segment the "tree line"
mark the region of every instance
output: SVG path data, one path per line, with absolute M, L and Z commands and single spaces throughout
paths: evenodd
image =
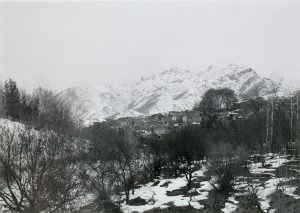
M 36 88 L 31 94 L 28 93 L 24 90 L 19 89 L 16 82 L 11 79 L 7 80 L 9 81 L 5 81 L 3 86 L 0 86 L 0 116 L 4 118 L 8 118 L 13 121 L 17 121 L 25 124 L 30 125 L 38 129 L 50 129 L 54 130 L 58 132 L 62 132 L 66 133 L 73 130 L 79 126 L 77 119 L 72 112 L 71 104 L 65 101 L 62 96 L 58 93 L 56 93 L 51 90 L 40 87 Z
M 208 90 L 203 96 L 202 100 L 195 105 L 195 110 L 203 111 L 205 116 L 201 126 L 187 126 L 172 132 L 159 139 L 153 135 L 147 136 L 141 136 L 132 127 L 118 128 L 110 126 L 107 122 L 97 123 L 83 128 L 78 123 L 78 119 L 72 113 L 70 103 L 65 102 L 60 95 L 52 91 L 41 88 L 35 89 L 31 95 L 18 90 L 16 82 L 10 80 L 5 82 L 0 91 L 1 97 L 1 116 L 16 121 L 23 123 L 12 127 L 4 126 L 0 128 L 0 198 L 3 202 L 2 207 L 17 212 L 71 212 L 75 210 L 70 207 L 85 195 L 91 193 L 96 197 L 97 210 L 109 209 L 113 211 L 118 211 L 124 194 L 126 204 L 131 204 L 131 196 L 139 185 L 153 180 L 158 177 L 177 177 L 181 175 L 185 175 L 187 191 L 193 187 L 193 173 L 206 163 L 211 176 L 217 177 L 211 184 L 219 195 L 229 195 L 234 189 L 234 179 L 237 174 L 247 167 L 247 158 L 252 153 L 278 152 L 281 146 L 287 147 L 287 142 L 296 140 L 298 124 L 299 103 L 299 92 L 289 97 L 274 97 L 266 99 L 257 95 L 249 97 L 243 101 L 238 101 L 237 95 L 228 88 Z M 239 113 L 237 117 L 232 116 L 233 112 Z

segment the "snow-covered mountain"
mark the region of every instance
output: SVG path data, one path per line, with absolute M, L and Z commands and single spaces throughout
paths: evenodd
M 225 66 L 212 66 L 204 67 L 197 71 L 181 70 L 176 68 L 164 71 L 158 74 L 144 77 L 137 81 L 130 84 L 120 85 L 111 85 L 107 84 L 97 85 L 89 85 L 70 88 L 63 92 L 64 97 L 72 101 L 74 110 L 82 113 L 87 123 L 95 121 L 100 121 L 106 118 L 116 118 L 130 116 L 143 116 L 158 113 L 162 113 L 170 111 L 178 111 L 192 108 L 201 98 L 205 91 L 211 88 L 222 88 L 227 87 L 232 89 L 240 96 L 244 94 L 250 93 L 258 89 L 261 95 L 265 95 L 271 92 L 272 88 L 274 88 L 274 84 L 270 79 L 259 76 L 253 69 L 240 66 L 234 64 L 230 64 Z

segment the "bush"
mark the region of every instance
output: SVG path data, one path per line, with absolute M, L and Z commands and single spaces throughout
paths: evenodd
M 244 162 L 245 157 L 245 153 L 243 149 L 239 148 L 233 148 L 232 145 L 225 143 L 218 143 L 214 144 L 210 147 L 209 156 L 209 160 L 208 164 L 212 174 L 216 177 L 212 183 L 211 183 L 214 188 L 218 191 L 223 194 L 228 195 L 234 191 L 235 176 L 239 171 Z

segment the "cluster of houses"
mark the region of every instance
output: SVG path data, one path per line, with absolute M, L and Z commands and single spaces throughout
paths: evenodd
M 203 112 L 194 110 L 187 110 L 183 111 L 171 111 L 165 114 L 160 113 L 144 117 L 126 117 L 120 118 L 116 120 L 111 119 L 107 119 L 107 122 L 112 126 L 118 128 L 134 128 L 136 131 L 155 135 L 159 139 L 170 132 L 176 130 L 180 129 L 187 126 L 198 126 L 202 125 L 206 118 Z M 234 120 L 241 118 L 249 112 L 246 112 L 247 107 L 243 106 L 241 101 L 238 105 L 228 111 L 226 110 L 215 113 L 218 119 L 226 121 L 229 119 Z
M 204 119 L 203 113 L 199 111 L 187 110 L 185 111 L 172 111 L 167 114 L 155 114 L 145 117 L 128 117 L 120 118 L 117 120 L 106 120 L 113 126 L 123 128 L 129 127 L 133 128 L 137 131 L 146 132 L 156 135 L 158 139 L 167 134 L 171 131 L 187 126 L 194 125 L 201 125 Z

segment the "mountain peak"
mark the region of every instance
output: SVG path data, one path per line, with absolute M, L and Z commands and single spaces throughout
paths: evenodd
M 74 107 L 79 106 L 86 109 L 85 120 L 88 122 L 98 121 L 108 117 L 113 118 L 128 116 L 143 116 L 158 113 L 163 113 L 171 111 L 178 111 L 190 109 L 200 100 L 205 91 L 211 88 L 223 88 L 225 87 L 233 89 L 239 96 L 247 92 L 257 85 L 260 85 L 261 93 L 264 94 L 271 90 L 271 80 L 259 76 L 252 68 L 248 68 L 231 63 L 226 65 L 211 65 L 203 67 L 196 71 L 187 70 L 176 68 L 169 69 L 157 74 L 153 74 L 147 77 L 144 77 L 137 81 L 126 85 L 115 85 L 103 84 L 76 88 L 79 90 L 65 90 L 65 95 L 72 95 L 73 99 L 76 99 Z

